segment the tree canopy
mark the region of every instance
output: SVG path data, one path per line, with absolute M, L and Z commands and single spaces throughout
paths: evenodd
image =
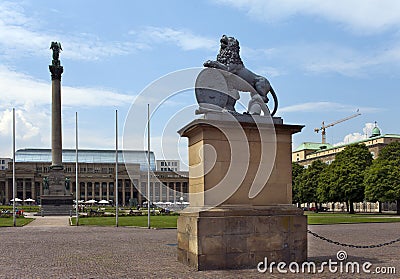
M 379 156 L 376 160 L 372 160 L 372 155 L 368 149 L 364 144 L 353 144 L 348 146 L 342 151 L 337 154 L 332 164 L 328 165 L 318 160 L 313 162 L 307 169 L 296 163 L 292 163 L 293 185 L 293 201 L 301 203 L 312 202 L 329 202 L 336 201 L 348 203 L 351 213 L 354 213 L 353 202 L 366 200 L 376 202 L 397 201 L 397 213 L 400 214 L 400 142 L 393 142 L 386 146 L 380 151 Z
M 364 197 L 364 173 L 367 167 L 369 167 L 372 163 L 372 155 L 364 144 L 353 144 L 346 147 L 343 151 L 338 153 L 334 161 L 320 175 L 319 187 L 317 191 L 319 199 L 322 201 L 339 201 L 348 202 L 350 206 L 350 212 L 354 213 L 353 202 L 363 201 Z
M 298 188 L 298 197 L 299 201 L 303 203 L 308 202 L 318 202 L 319 200 L 317 194 L 317 189 L 319 186 L 319 178 L 322 171 L 328 166 L 320 160 L 312 161 L 312 164 L 307 168 L 299 175 Z
M 397 201 L 397 214 L 400 214 L 400 142 L 393 142 L 383 148 L 378 157 L 367 170 L 365 175 L 364 182 L 366 186 L 365 189 L 365 195 L 368 200 L 373 201 L 378 201 L 382 202 L 389 201 Z
M 299 196 L 299 185 L 300 177 L 304 170 L 304 167 L 297 163 L 298 162 L 293 162 L 292 165 L 292 195 L 293 203 L 299 203 L 301 202 Z

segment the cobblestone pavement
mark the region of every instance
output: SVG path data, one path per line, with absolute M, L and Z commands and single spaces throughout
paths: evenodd
M 374 268 L 378 266 L 385 267 L 394 266 L 397 270 L 397 275 L 386 276 L 374 274 L 331 274 L 327 272 L 320 274 L 280 274 L 275 270 L 273 274 L 269 273 L 259 274 L 256 269 L 227 271 L 204 271 L 198 272 L 176 261 L 176 229 L 152 230 L 124 227 L 83 227 L 26 226 L 21 228 L 0 228 L 0 278 L 153 278 L 399 278 L 400 270 L 400 243 L 385 247 L 372 249 L 358 249 L 342 248 L 319 240 L 309 235 L 309 261 L 320 263 L 329 259 L 337 260 L 336 253 L 341 249 L 346 251 L 348 255 L 348 261 L 356 261 L 360 263 L 367 261 L 371 262 Z M 363 224 L 308 226 L 311 230 L 335 240 L 355 244 L 373 244 L 394 239 L 400 237 L 400 223 L 387 223 L 383 224 Z

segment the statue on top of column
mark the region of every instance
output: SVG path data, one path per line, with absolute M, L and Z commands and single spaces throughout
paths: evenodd
M 59 54 L 62 49 L 61 44 L 60 42 L 52 42 L 50 48 L 53 52 L 53 57 L 52 64 L 56 66 L 59 66 L 60 64 L 59 58 Z

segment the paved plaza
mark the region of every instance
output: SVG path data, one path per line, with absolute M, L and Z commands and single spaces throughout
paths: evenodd
M 51 224 L 49 217 L 43 217 L 29 225 L 21 228 L 0 228 L 0 278 L 154 278 L 400 278 L 400 243 L 380 248 L 368 249 L 342 248 L 315 238 L 309 235 L 309 261 L 322 262 L 330 259 L 337 260 L 336 253 L 341 249 L 346 251 L 348 255 L 348 261 L 356 261 L 360 263 L 367 261 L 371 262 L 374 267 L 379 266 L 384 267 L 395 266 L 398 275 L 356 274 L 333 274 L 327 273 L 310 275 L 298 274 L 280 274 L 275 270 L 273 274 L 268 273 L 258 273 L 256 269 L 227 271 L 196 271 L 176 261 L 176 253 L 177 233 L 175 229 L 154 230 L 126 227 L 74 227 L 66 226 L 65 217 L 59 219 L 62 225 L 56 226 Z M 309 226 L 311 230 L 330 238 L 343 242 L 362 245 L 379 243 L 398 238 L 400 234 L 400 223 L 331 225 Z

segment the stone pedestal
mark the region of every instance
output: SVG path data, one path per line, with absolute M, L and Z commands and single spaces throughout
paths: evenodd
M 42 197 L 41 195 L 41 208 L 43 216 L 63 216 L 70 215 L 72 210 L 73 210 L 73 197 L 71 196 L 48 195 L 43 195 Z
M 235 207 L 224 206 L 206 211 L 193 213 L 182 213 L 178 219 L 178 260 L 199 270 L 222 269 L 256 268 L 258 263 L 267 257 L 269 262 L 273 261 L 278 262 L 283 261 L 288 262 L 295 261 L 299 263 L 307 259 L 307 229 L 306 218 L 303 214 L 302 210 L 290 205 L 275 205 L 269 206 Z
M 56 195 L 63 196 L 69 194 L 69 191 L 66 191 L 65 186 L 65 177 L 63 169 L 50 169 L 48 179 L 50 187 L 49 188 L 48 195 Z
M 49 173 L 48 180 L 49 188 L 44 190 L 44 195 L 41 196 L 41 206 L 42 214 L 46 216 L 55 215 L 69 215 L 73 209 L 73 198 L 70 193 L 70 189 L 66 189 L 64 172 L 62 167 L 52 167 Z
M 178 132 L 189 139 L 189 198 L 190 206 L 182 212 L 178 219 L 178 260 L 199 270 L 215 269 L 256 268 L 258 263 L 268 256 L 268 261 L 301 262 L 307 260 L 307 219 L 301 210 L 292 205 L 291 172 L 291 136 L 301 130 L 303 126 L 283 124 L 281 119 L 268 120 L 249 116 L 224 117 L 224 114 L 217 114 L 192 121 Z M 220 193 L 227 193 L 226 198 Z

